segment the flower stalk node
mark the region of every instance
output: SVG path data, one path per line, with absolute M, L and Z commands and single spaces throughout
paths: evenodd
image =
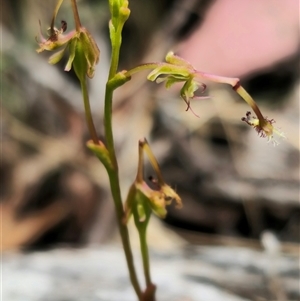
M 108 81 L 107 86 L 113 90 L 114 90 L 121 86 L 127 82 L 131 79 L 131 77 L 126 75 L 127 70 L 125 70 L 116 74 L 113 78 Z

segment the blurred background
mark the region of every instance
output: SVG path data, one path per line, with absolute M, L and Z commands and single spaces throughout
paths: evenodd
M 250 108 L 227 86 L 208 83 L 205 95 L 211 98 L 192 102 L 192 107 L 199 118 L 188 111 L 176 88 L 168 91 L 162 85 L 146 82 L 147 73 L 136 74 L 132 80 L 117 91 L 115 96 L 113 119 L 123 198 L 135 177 L 137 165 L 138 140 L 143 137 L 147 138 L 160 164 L 166 182 L 176 189 L 183 201 L 183 207 L 180 211 L 173 206 L 168 207 L 168 217 L 162 221 L 153 216 L 149 230 L 149 244 L 152 252 L 170 254 L 178 249 L 193 252 L 182 255 L 182 261 L 202 253 L 201 260 L 220 270 L 208 275 L 203 272 L 184 272 L 194 284 L 212 283 L 236 296 L 227 300 L 299 300 L 299 195 L 299 2 L 292 0 L 281 1 L 237 0 L 162 0 L 158 1 L 130 0 L 131 15 L 124 29 L 119 69 L 129 69 L 140 63 L 162 61 L 168 51 L 172 50 L 190 62 L 198 70 L 225 76 L 241 77 L 241 83 L 258 103 L 264 115 L 276 120 L 276 124 L 286 135 L 286 139 L 278 139 L 279 145 L 274 147 L 240 120 Z M 50 24 L 56 1 L 20 0 L 3 1 L 1 5 L 1 30 L 2 34 L 1 57 L 2 142 L 1 159 L 1 188 L 2 248 L 8 255 L 21 250 L 24 257 L 39 249 L 53 253 L 53 248 L 86 247 L 120 246 L 107 176 L 103 167 L 86 148 L 85 144 L 88 139 L 79 84 L 73 72 L 64 72 L 65 59 L 53 67 L 46 62 L 51 53 L 36 54 L 40 19 L 44 35 Z M 103 96 L 109 65 L 110 49 L 107 25 L 110 17 L 107 2 L 103 0 L 80 0 L 78 4 L 82 23 L 93 35 L 101 51 L 100 59 L 95 76 L 89 83 L 91 104 L 99 138 L 103 137 Z M 267 279 L 266 283 L 254 278 L 249 282 L 250 267 L 258 270 L 260 263 L 252 255 L 236 267 L 245 272 L 242 284 L 231 285 L 226 278 L 218 279 L 226 261 L 236 263 L 234 255 L 243 251 L 262 255 L 272 253 L 280 263 L 280 268 L 269 276 L 278 284 L 268 285 L 269 274 L 264 270 L 253 274 Z M 69 1 L 65 1 L 58 14 L 56 27 L 63 19 L 68 23 L 68 31 L 75 27 Z M 135 230 L 131 224 L 131 234 L 134 246 L 138 247 Z M 201 300 L 190 296 L 176 300 Z M 206 254 L 199 246 L 210 248 Z M 146 177 L 153 173 L 149 167 Z

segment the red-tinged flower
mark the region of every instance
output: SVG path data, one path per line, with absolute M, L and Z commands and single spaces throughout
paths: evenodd
M 241 120 L 245 122 L 249 125 L 254 128 L 260 137 L 269 139 L 267 140 L 272 142 L 274 145 L 278 145 L 278 141 L 275 140 L 274 136 L 275 134 L 282 138 L 285 138 L 285 136 L 283 132 L 282 132 L 278 129 L 274 127 L 275 120 L 273 119 L 268 119 L 266 116 L 265 118 L 261 120 L 254 116 L 251 116 L 251 112 L 249 110 L 246 114 L 246 117 L 242 117 Z
M 47 51 L 51 51 L 56 50 L 64 46 L 63 50 L 65 49 L 68 43 L 73 36 L 74 36 L 75 32 L 74 30 L 68 33 L 69 34 L 64 34 L 67 28 L 67 24 L 65 21 L 61 21 L 61 27 L 62 28 L 58 29 L 54 27 L 48 29 L 49 35 L 48 33 L 48 38 L 45 38 L 42 33 L 41 26 L 41 22 L 39 21 L 40 32 L 39 33 L 39 37 L 37 38 L 36 39 L 40 47 L 36 52 L 40 53 L 46 50 Z
M 200 117 L 191 109 L 191 100 L 196 99 L 206 99 L 210 97 L 205 96 L 203 97 L 195 95 L 195 92 L 202 93 L 206 90 L 206 85 L 200 81 L 196 75 L 196 71 L 190 63 L 176 55 L 172 52 L 169 52 L 166 57 L 166 63 L 162 63 L 157 66 L 148 76 L 148 80 L 153 81 L 157 83 L 165 82 L 166 88 L 169 88 L 176 83 L 184 83 L 180 91 L 180 95 L 181 97 L 187 105 L 186 111 L 191 110 L 195 116 Z
M 58 51 L 51 56 L 48 60 L 50 64 L 56 64 L 61 60 L 66 50 L 69 50 L 69 57 L 64 71 L 69 71 L 73 67 L 78 78 L 82 79 L 86 75 L 91 78 L 93 77 L 95 70 L 95 66 L 99 61 L 100 52 L 93 38 L 85 28 L 80 27 L 78 31 L 74 30 L 65 35 L 64 33 L 67 28 L 67 23 L 62 20 L 62 27 L 58 29 L 54 27 L 49 29 L 50 35 L 48 39 L 44 38 L 41 32 L 40 33 L 39 49 L 36 49 L 38 53 L 45 51 L 53 51 L 59 49 Z

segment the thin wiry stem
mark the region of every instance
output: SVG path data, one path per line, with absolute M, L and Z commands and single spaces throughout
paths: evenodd
M 121 195 L 120 188 L 120 184 L 118 170 L 118 166 L 114 146 L 114 142 L 112 128 L 112 98 L 113 92 L 107 84 L 106 88 L 105 101 L 105 132 L 107 148 L 109 152 L 110 156 L 112 162 L 114 167 L 112 170 L 108 170 L 109 177 L 111 190 L 113 198 L 115 204 L 115 208 L 119 230 L 124 250 L 128 268 L 130 276 L 131 282 L 138 297 L 140 301 L 142 300 L 142 294 L 135 270 L 131 248 L 127 226 L 122 222 L 125 215 Z
M 64 0 L 59 0 L 56 6 L 54 11 L 53 16 L 50 27 L 52 35 L 54 32 L 54 25 L 57 14 L 60 7 L 63 1 Z
M 76 0 L 71 0 L 71 1 L 73 12 L 75 23 L 76 31 L 79 32 L 81 27 L 81 23 L 77 7 Z
M 253 110 L 255 113 L 258 119 L 262 121 L 264 118 L 259 108 L 256 103 L 250 95 L 243 87 L 239 85 L 235 88 L 234 86 L 234 89 L 247 103 Z
M 94 144 L 99 144 L 99 140 L 97 134 L 93 121 L 90 105 L 88 92 L 86 83 L 86 79 L 84 77 L 84 79 L 80 81 L 84 104 L 86 120 L 89 132 Z
M 125 72 L 125 76 L 129 77 L 136 73 L 146 70 L 152 70 L 165 63 L 158 63 L 154 62 L 156 63 L 149 63 L 140 65 L 136 67 Z
M 143 263 L 144 273 L 145 278 L 147 287 L 151 285 L 152 285 L 151 277 L 150 273 L 149 254 L 148 250 L 146 232 L 146 228 L 145 231 L 139 231 L 140 246 L 141 250 Z
M 121 196 L 119 176 L 118 167 L 118 163 L 116 158 L 112 125 L 112 101 L 114 89 L 107 83 L 105 94 L 104 117 L 104 121 L 106 144 L 111 160 L 114 169 L 108 170 L 111 190 L 115 206 L 115 210 L 120 234 L 128 268 L 131 282 L 139 301 L 143 300 L 142 292 L 138 280 L 135 269 L 127 225 L 123 223 L 123 221 L 125 214 Z M 108 79 L 108 83 L 116 74 L 118 67 L 122 37 L 121 38 L 122 27 L 119 27 L 114 36 L 114 41 L 112 41 L 112 50 L 110 68 Z

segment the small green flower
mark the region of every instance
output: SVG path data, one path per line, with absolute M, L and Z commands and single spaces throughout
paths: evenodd
M 188 111 L 190 109 L 193 114 L 197 117 L 199 117 L 193 110 L 191 107 L 190 103 L 193 98 L 193 100 L 198 99 L 206 99 L 210 97 L 206 96 L 195 96 L 195 92 L 197 92 L 201 87 L 201 91 L 199 92 L 203 93 L 206 89 L 206 85 L 198 81 L 193 77 L 191 77 L 191 78 L 187 80 L 180 91 L 180 95 L 187 105 L 187 107 L 186 111 Z
M 156 83 L 160 83 L 165 81 L 166 88 L 169 88 L 176 83 L 184 83 L 180 91 L 181 98 L 184 100 L 187 105 L 186 111 L 191 110 L 194 115 L 198 116 L 192 109 L 190 103 L 192 99 L 205 99 L 209 97 L 205 97 L 195 96 L 195 92 L 201 88 L 200 94 L 204 92 L 206 88 L 206 85 L 200 82 L 196 75 L 197 71 L 193 68 L 191 64 L 185 60 L 177 56 L 172 52 L 169 52 L 166 57 L 166 63 L 161 63 L 148 75 L 147 79 L 151 81 L 155 81 Z
M 157 185 L 157 190 L 151 188 L 147 185 L 145 181 L 141 182 L 143 183 L 137 183 L 137 188 L 139 192 L 145 196 L 148 201 L 151 208 L 155 214 L 161 218 L 165 218 L 167 213 L 166 206 L 171 204 L 173 200 L 174 201 L 176 202 L 178 208 L 181 208 L 182 206 L 181 200 L 179 196 L 170 186 L 165 183 L 161 185 Z
M 168 185 L 163 180 L 159 166 L 149 146 L 148 142 L 144 139 L 139 142 L 139 161 L 137 175 L 135 182 L 132 184 L 127 197 L 125 205 L 125 213 L 124 222 L 127 223 L 132 213 L 135 217 L 135 221 L 143 221 L 148 222 L 151 211 L 161 218 L 165 218 L 167 213 L 166 206 L 170 205 L 175 200 L 178 209 L 182 207 L 182 203 L 178 194 Z M 143 178 L 143 161 L 144 151 L 148 156 L 151 164 L 156 174 L 158 180 L 150 178 L 153 187 L 150 187 Z
M 131 187 L 130 192 L 127 198 L 125 205 L 125 215 L 124 222 L 127 223 L 132 213 L 138 212 L 138 219 L 141 221 L 146 220 L 145 216 L 147 216 L 148 208 L 150 208 L 157 216 L 161 218 L 165 218 L 167 214 L 166 206 L 170 205 L 174 201 L 177 203 L 176 207 L 181 209 L 182 205 L 181 199 L 178 194 L 168 185 L 164 183 L 163 185 L 159 186 L 157 190 L 149 187 L 145 181 L 139 182 L 135 181 Z M 140 209 L 143 208 L 143 210 Z
M 80 31 L 75 34 L 72 38 L 69 43 L 69 58 L 66 66 L 64 71 L 69 71 L 73 65 L 73 67 L 78 79 L 86 74 L 91 79 L 94 75 L 95 70 L 95 66 L 99 61 L 100 51 L 90 33 L 84 28 L 80 28 Z

